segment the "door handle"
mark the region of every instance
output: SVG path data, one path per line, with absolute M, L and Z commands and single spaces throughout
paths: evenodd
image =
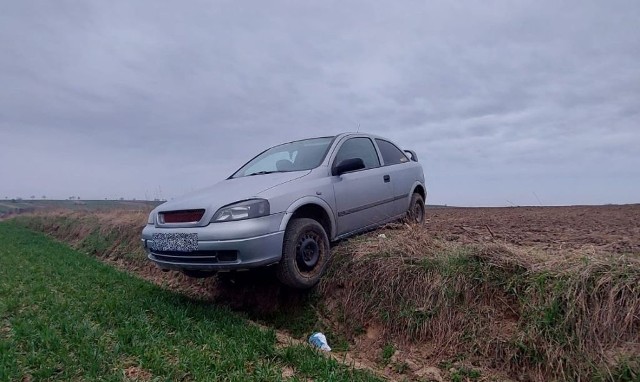
M 384 175 L 383 178 L 385 183 L 391 182 L 390 181 L 390 175 Z

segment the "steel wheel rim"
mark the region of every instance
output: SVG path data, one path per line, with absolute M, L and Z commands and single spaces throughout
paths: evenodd
M 296 262 L 300 271 L 306 272 L 313 271 L 320 261 L 323 254 L 323 250 L 320 237 L 317 233 L 310 231 L 312 232 L 306 232 L 300 236 L 296 246 Z

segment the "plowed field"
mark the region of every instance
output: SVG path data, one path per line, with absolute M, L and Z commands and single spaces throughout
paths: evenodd
M 581 250 L 590 249 L 618 253 L 640 253 L 640 204 L 626 205 L 547 207 L 466 208 L 433 208 L 427 210 L 427 227 L 434 236 L 450 241 L 457 241 L 467 243 L 477 243 L 495 241 L 514 245 L 556 250 Z

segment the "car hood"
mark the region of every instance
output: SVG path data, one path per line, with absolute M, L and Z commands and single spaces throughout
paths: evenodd
M 206 209 L 205 218 L 210 219 L 219 208 L 232 203 L 258 197 L 260 193 L 277 186 L 305 176 L 309 174 L 310 170 L 301 171 L 277 173 L 249 176 L 224 180 L 210 187 L 176 198 L 161 205 L 156 208 L 155 212 L 171 211 L 193 209 Z

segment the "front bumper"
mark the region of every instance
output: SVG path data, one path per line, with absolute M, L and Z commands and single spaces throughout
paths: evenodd
M 170 228 L 148 225 L 143 229 L 142 238 L 142 244 L 147 253 L 147 257 L 162 269 L 181 270 L 196 270 L 219 271 L 240 270 L 264 266 L 276 263 L 281 260 L 284 231 L 278 231 L 282 216 L 272 216 L 235 222 L 213 223 L 203 227 L 181 228 Z M 185 234 L 189 235 L 197 234 L 197 249 L 188 251 L 184 250 L 164 250 L 161 244 L 154 242 L 154 234 Z M 235 238 L 230 238 L 230 229 L 235 232 Z

